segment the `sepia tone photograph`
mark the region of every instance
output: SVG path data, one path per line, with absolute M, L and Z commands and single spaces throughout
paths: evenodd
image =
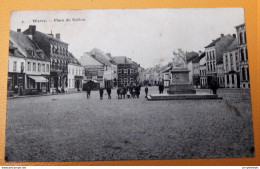
M 9 42 L 5 152 L 5 161 L 10 162 L 73 161 L 144 160 L 167 159 L 229 158 L 254 157 L 253 123 L 252 118 L 246 28 L 243 8 L 167 8 L 163 9 L 119 9 L 71 10 L 15 11 L 11 13 Z

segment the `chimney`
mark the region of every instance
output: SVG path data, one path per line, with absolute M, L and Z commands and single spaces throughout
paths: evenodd
M 224 37 L 224 34 L 221 34 L 221 37 Z
M 202 55 L 202 51 L 199 51 L 198 54 L 200 57 Z
M 233 34 L 233 37 L 236 38 L 236 34 Z
M 47 34 L 52 37 L 54 37 L 54 35 L 52 34 L 52 30 L 50 34 Z
M 29 35 L 34 35 L 34 34 L 36 30 L 36 25 L 29 25 Z
M 56 39 L 60 40 L 60 33 L 57 33 L 56 35 Z
M 21 29 L 17 29 L 17 32 L 21 33 Z

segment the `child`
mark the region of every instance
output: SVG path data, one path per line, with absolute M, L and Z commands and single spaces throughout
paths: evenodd
M 127 93 L 127 98 L 130 98 L 130 92 L 128 88 Z

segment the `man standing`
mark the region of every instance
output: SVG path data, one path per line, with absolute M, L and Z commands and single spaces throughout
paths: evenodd
M 148 94 L 148 86 L 146 84 L 145 89 L 145 98 L 147 98 Z
M 111 99 L 111 89 L 109 85 L 107 88 L 108 99 Z
M 91 88 L 88 84 L 86 87 L 87 99 L 90 98 Z
M 161 82 L 159 85 L 159 94 L 163 94 L 164 88 L 163 84 Z

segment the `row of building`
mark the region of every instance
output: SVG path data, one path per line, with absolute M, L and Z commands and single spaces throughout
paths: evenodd
M 19 92 L 21 94 L 54 93 L 76 91 L 82 90 L 83 84 L 89 81 L 96 83 L 98 87 L 106 87 L 125 86 L 130 85 L 139 81 L 139 70 L 141 69 L 140 65 L 125 56 L 112 57 L 110 53 L 105 53 L 98 49 L 94 49 L 89 52 L 85 52 L 78 61 L 76 58 L 68 49 L 69 44 L 60 39 L 60 34 L 46 34 L 36 30 L 36 25 L 30 25 L 28 29 L 22 32 L 21 29 L 17 29 L 17 32 L 10 30 L 9 49 L 8 78 L 8 92 Z
M 250 88 L 249 76 L 248 61 L 247 48 L 246 37 L 245 24 L 242 24 L 235 27 L 237 33 L 232 35 L 228 34 L 228 35 L 221 34 L 220 37 L 214 40 L 206 46 L 204 52 L 186 52 L 187 66 L 190 71 L 189 74 L 189 79 L 190 83 L 194 85 L 195 88 L 208 88 L 214 84 L 218 84 L 218 87 L 229 88 Z M 154 67 L 146 69 L 140 75 L 142 82 L 148 84 L 153 85 L 157 85 L 162 82 L 166 87 L 170 85 L 172 64 L 170 63 L 164 66 L 158 65 Z

